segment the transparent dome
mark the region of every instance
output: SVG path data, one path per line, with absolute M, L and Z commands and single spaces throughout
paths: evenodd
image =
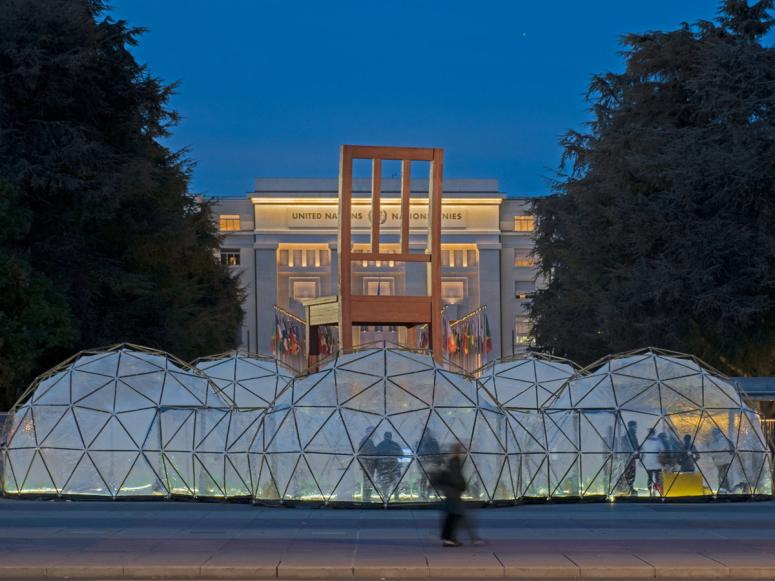
M 134 496 L 166 496 L 170 492 L 166 475 L 171 467 L 162 455 L 163 441 L 159 413 L 165 408 L 196 409 L 211 406 L 229 406 L 228 402 L 204 376 L 183 362 L 166 353 L 129 344 L 121 344 L 103 349 L 81 352 L 36 379 L 14 407 L 6 423 L 3 475 L 3 487 L 6 494 L 113 497 Z
M 507 408 L 538 410 L 550 403 L 567 382 L 577 371 L 577 367 L 569 360 L 539 353 L 528 353 L 499 359 L 485 364 L 477 373 L 480 383 L 493 394 L 500 405 Z
M 234 351 L 197 359 L 191 364 L 207 375 L 233 403 L 237 408 L 255 408 L 268 407 L 293 377 L 293 373 L 272 357 L 250 354 L 243 352 Z
M 526 353 L 520 355 L 498 359 L 483 366 L 478 372 L 481 383 L 495 398 L 506 414 L 510 430 L 514 435 L 519 455 L 519 477 L 517 481 L 517 497 L 549 497 L 549 463 L 547 434 L 545 430 L 543 408 L 554 400 L 577 370 L 576 365 L 565 359 L 539 353 Z
M 250 498 L 252 490 L 248 460 L 248 449 L 264 411 L 291 379 L 291 373 L 273 358 L 238 352 L 229 352 L 195 360 L 192 364 L 208 377 L 228 398 L 231 405 L 224 407 L 211 406 L 199 408 L 165 408 L 160 415 L 164 457 L 170 467 L 167 478 L 171 494 L 199 498 Z
M 759 416 L 744 400 L 735 384 L 693 357 L 655 349 L 647 349 L 607 358 L 589 368 L 589 374 L 573 378 L 546 411 L 544 419 L 549 453 L 549 496 L 578 496 L 679 497 L 771 494 L 771 471 L 769 450 L 763 435 Z
M 469 484 L 464 499 L 483 502 L 515 499 L 514 477 L 518 475 L 518 462 L 514 462 L 515 443 L 508 430 L 503 412 L 475 379 L 438 367 L 428 354 L 380 343 L 363 347 L 329 360 L 317 372 L 295 379 L 268 410 L 255 437 L 250 453 L 256 500 L 263 501 L 379 504 L 384 505 L 433 502 L 440 498 L 432 482 L 454 444 L 461 444 L 466 451 L 463 469 Z

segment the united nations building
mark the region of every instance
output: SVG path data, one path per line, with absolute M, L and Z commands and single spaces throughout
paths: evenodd
M 236 271 L 245 290 L 245 316 L 241 332 L 241 348 L 256 353 L 270 352 L 277 310 L 304 319 L 303 300 L 337 294 L 338 183 L 336 179 L 256 179 L 254 191 L 243 198 L 216 198 L 214 210 L 222 237 L 221 262 Z M 538 283 L 532 254 L 534 222 L 530 198 L 513 198 L 500 191 L 497 179 L 449 179 L 444 182 L 442 217 L 442 297 L 446 320 L 456 322 L 485 308 L 491 343 L 490 358 L 524 350 L 530 337 L 526 305 Z M 368 295 L 425 295 L 423 272 L 413 272 L 417 264 L 383 261 L 357 263 L 352 270 L 352 293 Z M 400 179 L 385 179 L 382 183 L 383 198 L 380 214 L 380 253 L 390 253 L 399 251 L 400 221 Z M 352 221 L 355 249 L 368 242 L 371 227 L 370 180 L 354 179 Z M 412 184 L 410 247 L 419 250 L 426 246 L 428 180 L 415 179 Z M 382 339 L 404 342 L 397 328 L 362 328 L 355 335 L 355 342 Z

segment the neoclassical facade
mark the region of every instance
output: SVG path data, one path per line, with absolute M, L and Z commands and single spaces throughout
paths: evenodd
M 337 294 L 337 268 L 338 184 L 336 179 L 257 178 L 254 191 L 243 198 L 216 198 L 215 212 L 222 237 L 221 261 L 236 271 L 246 292 L 240 347 L 254 353 L 269 353 L 274 324 L 274 304 L 303 318 L 301 299 Z M 540 280 L 536 280 L 532 237 L 534 226 L 530 198 L 511 198 L 501 191 L 496 179 L 447 179 L 444 183 L 442 238 L 443 261 L 442 290 L 448 320 L 454 320 L 485 304 L 493 340 L 492 358 L 522 351 L 530 339 L 526 305 Z M 361 263 L 353 270 L 353 292 L 361 294 L 413 295 L 425 293 L 424 272 L 417 265 L 386 261 Z M 383 186 L 381 250 L 386 253 L 398 248 L 400 216 L 400 179 L 384 179 Z M 426 243 L 427 180 L 414 179 L 412 192 L 410 246 L 420 250 Z M 354 204 L 352 220 L 356 243 L 367 243 L 370 227 L 370 181 L 356 179 L 353 184 Z M 401 340 L 400 329 L 361 328 L 360 338 L 363 342 L 374 339 Z

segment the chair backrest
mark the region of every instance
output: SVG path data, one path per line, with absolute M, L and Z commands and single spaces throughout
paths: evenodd
M 428 324 L 430 331 L 430 345 L 435 358 L 440 361 L 442 346 L 441 289 L 441 234 L 443 167 L 443 149 L 430 148 L 343 145 L 340 152 L 338 233 L 340 310 L 339 327 L 341 348 L 352 348 L 352 325 L 378 325 L 382 324 L 407 325 Z M 352 263 L 356 261 L 424 262 L 428 264 L 427 281 L 427 294 L 422 296 L 373 296 L 353 295 L 351 285 Z M 381 253 L 380 248 L 380 233 L 382 160 L 401 160 L 400 252 L 396 253 Z M 352 246 L 352 202 L 353 162 L 357 159 L 372 160 L 371 235 L 370 246 L 367 252 L 354 252 Z M 430 163 L 428 195 L 428 227 L 427 246 L 424 254 L 410 253 L 409 244 L 410 229 L 411 165 L 413 161 Z

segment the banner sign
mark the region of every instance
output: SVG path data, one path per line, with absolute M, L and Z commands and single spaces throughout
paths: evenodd
M 338 209 L 334 207 L 323 208 L 287 208 L 287 227 L 294 229 L 314 228 L 319 229 L 330 228 L 334 229 L 338 227 Z M 466 228 L 467 208 L 463 207 L 447 207 L 442 209 L 442 227 L 446 229 Z M 394 205 L 383 206 L 380 212 L 380 222 L 383 229 L 400 229 L 401 219 L 400 206 Z M 362 207 L 355 206 L 352 210 L 352 229 L 371 229 L 371 209 L 366 205 Z M 427 206 L 410 206 L 410 228 L 420 228 L 427 227 Z

